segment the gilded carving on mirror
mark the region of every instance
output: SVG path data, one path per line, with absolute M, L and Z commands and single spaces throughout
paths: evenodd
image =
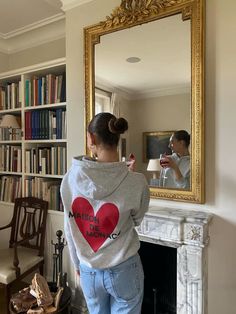
M 84 41 L 85 81 L 86 127 L 95 113 L 95 89 L 97 73 L 96 72 L 99 65 L 99 47 L 113 35 L 113 39 L 121 37 L 122 31 L 126 32 L 131 31 L 138 27 L 145 27 L 145 25 L 154 25 L 158 28 L 159 23 L 178 16 L 180 23 L 188 23 L 189 31 L 189 66 L 190 70 L 189 81 L 189 132 L 191 135 L 190 163 L 191 171 L 191 180 L 189 189 L 158 187 L 150 186 L 151 197 L 163 199 L 197 203 L 203 203 L 205 198 L 204 192 L 205 188 L 204 162 L 204 0 L 122 0 L 120 6 L 116 7 L 106 19 L 94 25 L 89 26 L 84 29 Z M 158 128 L 160 124 L 158 121 L 151 130 L 147 129 L 142 130 L 142 132 L 149 132 L 154 130 L 162 132 L 162 131 L 182 129 L 172 125 Z M 155 42 L 156 32 L 150 34 L 150 38 Z M 181 47 L 176 46 L 181 54 Z M 142 117 L 145 120 L 145 111 Z M 169 35 L 175 36 L 174 32 Z M 119 49 L 124 49 L 120 45 Z M 142 137 L 139 142 L 142 143 Z M 141 160 L 143 156 L 139 156 Z
M 108 29 L 113 28 L 117 26 L 126 26 L 132 25 L 135 23 L 144 23 L 146 19 L 150 22 L 150 18 L 154 17 L 155 18 L 157 14 L 161 14 L 166 8 L 170 8 L 178 4 L 182 4 L 186 2 L 185 0 L 127 0 L 122 0 L 120 6 L 114 9 L 111 15 L 106 18 L 107 20 L 101 23 L 103 27 Z

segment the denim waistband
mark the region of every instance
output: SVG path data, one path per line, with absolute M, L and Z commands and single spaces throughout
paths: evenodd
M 98 271 L 96 272 L 103 271 L 114 271 L 119 268 L 122 267 L 123 267 L 129 264 L 130 264 L 141 261 L 138 253 L 136 253 L 136 254 L 128 258 L 128 259 L 121 263 L 117 265 L 111 267 L 103 268 L 93 268 L 88 266 L 84 264 L 80 264 L 80 269 L 86 271 Z

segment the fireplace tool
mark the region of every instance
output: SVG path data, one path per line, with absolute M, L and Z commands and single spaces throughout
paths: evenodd
M 64 238 L 62 238 L 63 233 L 61 230 L 57 230 L 56 233 L 57 238 L 57 242 L 55 243 L 54 244 L 52 240 L 51 243 L 54 247 L 53 260 L 53 281 L 50 285 L 50 291 L 53 292 L 57 292 L 62 289 L 63 292 L 59 301 L 59 307 L 60 311 L 57 313 L 64 313 L 64 308 L 69 314 L 70 312 L 70 307 L 71 295 L 72 295 L 70 287 L 68 286 L 67 279 L 67 274 L 65 271 L 63 274 L 63 250 L 67 243 L 66 243 Z
M 153 298 L 154 302 L 153 303 L 154 307 L 153 310 L 153 314 L 157 314 L 157 289 L 155 288 L 153 288 Z
M 53 283 L 56 284 L 57 287 L 65 286 L 67 280 L 65 272 L 63 275 L 62 277 L 63 266 L 63 250 L 66 245 L 64 238 L 62 240 L 62 236 L 63 232 L 61 230 L 57 230 L 56 234 L 57 236 L 57 242 L 55 243 L 54 244 L 52 240 L 51 243 L 54 247 L 53 260 Z

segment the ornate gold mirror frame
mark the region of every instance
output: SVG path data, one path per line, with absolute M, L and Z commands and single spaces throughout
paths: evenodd
M 85 52 L 85 93 L 86 129 L 89 122 L 94 115 L 95 109 L 95 45 L 100 42 L 100 37 L 107 34 L 160 19 L 177 14 L 182 14 L 182 20 L 191 19 L 191 31 L 191 186 L 190 190 L 182 190 L 150 187 L 151 197 L 156 198 L 198 203 L 204 203 L 204 185 L 205 181 L 204 172 L 204 0 L 122 0 L 121 5 L 113 10 L 112 14 L 103 21 L 95 25 L 84 28 Z M 86 144 L 86 152 L 88 153 L 87 148 Z

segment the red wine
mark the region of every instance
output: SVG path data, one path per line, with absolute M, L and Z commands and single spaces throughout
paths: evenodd
M 160 159 L 160 164 L 162 167 L 166 167 L 168 164 L 168 160 L 164 159 Z

